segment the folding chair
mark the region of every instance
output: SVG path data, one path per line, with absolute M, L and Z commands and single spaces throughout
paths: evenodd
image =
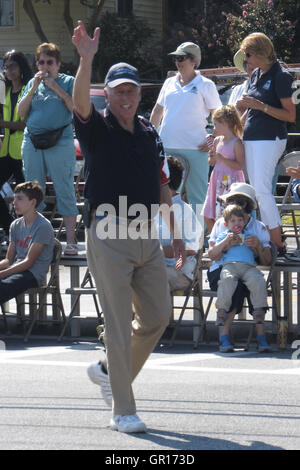
M 197 263 L 194 271 L 194 275 L 187 289 L 183 290 L 175 290 L 171 291 L 172 301 L 173 299 L 173 311 L 175 307 L 174 304 L 174 297 L 179 296 L 183 296 L 185 297 L 183 305 L 181 309 L 179 317 L 177 321 L 174 320 L 174 312 L 170 326 L 174 326 L 174 328 L 170 342 L 170 346 L 173 346 L 179 329 L 181 327 L 193 327 L 193 336 L 194 348 L 198 347 L 200 341 L 204 341 L 206 334 L 206 321 L 207 315 L 205 315 L 203 310 L 201 293 L 202 285 L 202 276 L 200 272 L 201 268 L 201 263 L 203 252 L 203 247 L 196 254 Z M 187 309 L 193 309 L 194 313 L 194 317 L 193 321 L 186 324 L 182 324 L 183 317 Z M 197 304 L 192 307 L 188 307 L 188 302 L 193 297 Z
M 8 318 L 12 317 L 16 317 L 22 324 L 23 325 L 24 335 L 26 331 L 25 326 L 25 321 L 24 295 L 25 293 L 19 295 L 18 298 L 20 303 L 22 298 L 23 300 L 21 306 L 22 307 L 18 309 L 18 302 L 17 298 L 15 298 L 17 305 L 17 313 L 13 313 L 6 310 L 8 303 L 8 302 L 4 304 L 1 304 L 1 309 L 2 315 L 1 320 L 3 320 L 4 325 L 5 329 L 5 333 L 8 335 L 12 333 L 11 332 L 9 328 L 8 319 Z M 30 306 L 30 312 L 32 316 L 33 309 L 37 307 L 36 300 L 35 301 L 35 305 L 33 299 L 37 299 L 35 294 L 29 294 L 31 303 Z M 0 258 L 2 258 L 3 246 L 0 246 Z
M 29 302 L 25 302 L 25 295 L 29 295 L 30 306 L 32 310 L 29 326 L 25 334 L 24 341 L 27 342 L 36 323 L 43 313 L 46 306 L 48 305 L 52 305 L 53 320 L 41 320 L 46 323 L 50 322 L 65 322 L 66 320 L 63 304 L 60 291 L 59 278 L 59 265 L 61 257 L 62 249 L 61 243 L 56 239 L 55 240 L 53 253 L 53 257 L 50 268 L 49 278 L 45 285 L 37 288 L 33 288 L 28 290 L 16 298 L 17 306 L 17 315 L 25 321 L 27 321 L 24 310 L 24 304 Z M 52 304 L 47 303 L 47 295 L 52 294 Z M 39 295 L 39 301 L 37 304 L 31 300 Z M 60 320 L 60 313 L 62 318 Z
M 1 304 L 1 309 L 2 313 L 1 320 L 3 320 L 4 325 L 6 334 L 9 334 L 9 331 L 7 318 L 5 308 L 5 304 Z M 4 246 L 0 245 L 0 259 L 2 259 L 2 255 L 3 247 Z
M 58 341 L 61 341 L 65 334 L 65 332 L 70 323 L 74 319 L 83 319 L 83 316 L 79 317 L 75 315 L 76 311 L 76 307 L 78 304 L 81 295 L 92 295 L 93 297 L 98 319 L 102 324 L 102 317 L 97 298 L 97 290 L 93 283 L 92 277 L 88 267 L 87 269 L 80 287 L 70 288 L 66 289 L 65 293 L 76 297 L 72 305 L 70 313 L 65 323 L 58 339 Z M 89 287 L 86 285 L 89 284 Z
M 10 332 L 9 330 L 7 318 L 5 309 L 5 305 L 1 304 L 1 308 L 2 314 L 1 318 L 3 321 L 4 326 L 6 334 L 9 334 Z
M 271 266 L 257 266 L 261 271 L 268 270 L 268 274 L 266 279 L 266 283 L 267 293 L 268 297 L 272 297 L 272 306 L 270 307 L 273 311 L 272 316 L 272 322 L 278 323 L 280 307 L 279 305 L 280 303 L 280 291 L 277 290 L 280 289 L 280 284 L 278 287 L 274 274 L 274 268 L 277 258 L 277 246 L 270 240 L 271 250 Z M 255 326 L 253 322 L 252 322 L 250 327 L 249 334 L 245 350 L 248 350 L 253 336 Z
M 76 237 L 78 237 L 80 230 L 84 230 L 83 216 L 84 208 L 84 200 L 83 191 L 85 183 L 86 182 L 82 181 L 84 178 L 84 167 L 82 166 L 76 179 L 74 188 L 75 192 L 76 200 L 76 206 L 78 210 L 79 214 L 79 216 L 76 222 L 75 233 Z
M 277 248 L 275 244 L 270 241 L 271 251 L 271 266 L 258 266 L 259 269 L 263 271 L 267 269 L 268 273 L 266 280 L 267 294 L 272 297 L 272 308 L 273 310 L 272 321 L 276 321 L 279 317 L 279 310 L 280 294 L 274 274 L 274 268 L 277 258 Z M 201 289 L 201 301 L 203 306 L 203 298 L 208 296 L 209 300 L 206 309 L 204 313 L 205 318 L 207 318 L 213 301 L 213 299 L 217 297 L 217 291 L 206 289 Z M 248 350 L 250 343 L 252 339 L 255 325 L 252 321 L 250 325 L 249 333 L 246 345 L 245 350 Z M 207 261 L 202 261 L 202 270 L 207 267 Z M 240 319 L 239 321 L 245 321 Z
M 57 206 L 56 195 L 54 194 L 49 195 L 47 191 L 54 191 L 52 187 L 52 183 L 51 183 L 46 182 L 46 194 L 44 198 L 44 202 L 45 202 L 47 206 L 43 211 L 42 209 L 42 214 L 49 220 L 54 228 L 56 238 L 59 240 L 62 234 L 63 224 L 63 219 L 57 212 Z
M 300 203 L 295 202 L 291 191 L 293 180 L 291 176 L 286 188 L 285 193 L 281 201 L 277 205 L 280 215 L 286 214 L 290 213 L 292 217 L 292 225 L 294 233 L 284 232 L 283 233 L 285 237 L 292 237 L 296 239 L 297 249 L 300 249 L 299 231 L 296 219 L 295 212 L 300 210 Z M 280 174 L 286 176 L 285 169 L 289 167 L 297 167 L 300 160 L 300 151 L 294 151 L 285 155 L 282 159 L 280 163 Z M 290 226 L 288 225 L 285 227 L 290 228 Z M 279 199 L 277 196 L 277 201 Z
M 57 211 L 57 203 L 56 196 L 54 191 L 52 182 L 47 182 L 46 187 L 46 193 L 44 200 L 47 205 L 48 205 L 47 210 L 42 211 L 43 215 L 48 218 L 52 225 L 55 226 L 55 230 L 56 238 L 60 239 L 63 233 L 65 232 L 63 218 Z M 83 220 L 83 210 L 84 206 L 83 201 L 83 192 L 84 182 L 82 181 L 84 177 L 84 167 L 82 166 L 79 171 L 78 175 L 75 176 L 74 189 L 76 200 L 76 205 L 79 212 L 79 216 L 76 222 L 75 231 L 76 238 L 78 236 L 80 229 L 84 227 L 82 220 Z

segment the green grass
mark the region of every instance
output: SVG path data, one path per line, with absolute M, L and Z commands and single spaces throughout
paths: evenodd
M 293 225 L 293 219 L 291 215 L 285 215 L 281 216 L 282 223 L 284 226 L 289 225 Z M 295 211 L 295 216 L 297 225 L 299 226 L 300 222 L 300 211 Z

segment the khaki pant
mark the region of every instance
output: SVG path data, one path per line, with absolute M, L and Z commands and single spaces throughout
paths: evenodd
M 136 413 L 136 408 L 132 388 L 132 382 L 153 350 L 168 324 L 171 313 L 171 304 L 163 255 L 158 240 L 126 239 L 100 240 L 96 233 L 97 220 L 93 218 L 91 226 L 87 231 L 87 254 L 89 269 L 94 277 L 104 315 L 105 327 L 105 341 L 107 357 L 107 363 L 113 398 L 113 413 L 120 415 Z
M 181 271 L 176 269 L 175 267 L 167 266 L 166 268 L 167 272 L 167 276 L 170 290 L 184 290 L 188 288 L 191 284 L 192 281 Z
M 218 284 L 217 297 L 216 305 L 217 309 L 222 309 L 229 311 L 232 302 L 232 298 L 238 283 L 239 278 L 246 285 L 250 292 L 250 297 L 254 310 L 262 309 L 268 306 L 267 303 L 267 298 L 266 283 L 263 274 L 255 266 L 241 262 L 235 262 L 233 263 L 225 263 L 223 266 Z

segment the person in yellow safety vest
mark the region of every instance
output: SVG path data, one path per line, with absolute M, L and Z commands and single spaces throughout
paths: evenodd
M 6 53 L 3 59 L 3 68 L 5 76 L 6 93 L 3 108 L 3 116 L 0 122 L 0 127 L 4 132 L 4 136 L 0 151 L 0 187 L 13 176 L 17 185 L 24 182 L 22 167 L 21 145 L 22 145 L 25 122 L 24 118 L 20 118 L 17 113 L 17 103 L 27 83 L 32 76 L 32 70 L 26 57 L 22 52 L 13 50 Z M 10 225 L 13 219 L 2 196 L 0 194 L 0 228 L 3 228 L 6 236 L 8 235 Z

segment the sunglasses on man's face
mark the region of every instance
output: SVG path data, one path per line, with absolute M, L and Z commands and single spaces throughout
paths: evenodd
M 39 60 L 38 63 L 38 65 L 44 65 L 45 63 L 49 66 L 53 65 L 54 61 L 55 60 L 46 60 L 48 61 L 43 60 Z

